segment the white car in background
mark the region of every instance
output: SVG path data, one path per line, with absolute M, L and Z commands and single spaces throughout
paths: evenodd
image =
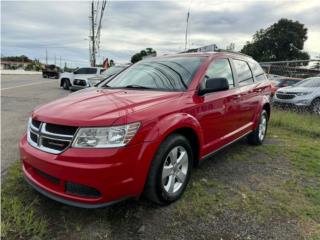
M 72 86 L 70 86 L 70 91 L 75 91 L 90 87 L 92 87 L 96 85 L 102 81 L 115 75 L 116 75 L 125 69 L 129 66 L 131 66 L 128 64 L 124 64 L 126 65 L 117 65 L 110 67 L 104 71 L 103 72 L 101 75 L 92 77 L 93 76 L 87 77 L 89 76 L 77 76 L 74 78 Z
M 296 84 L 292 86 L 281 88 L 276 91 L 273 101 L 274 105 L 300 107 L 310 109 L 314 113 L 320 115 L 320 77 L 312 77 L 301 81 Z
M 82 67 L 84 68 L 80 68 L 71 73 L 65 72 L 60 75 L 60 87 L 62 87 L 66 90 L 68 90 L 73 86 L 75 78 L 85 78 L 99 76 L 103 73 L 106 69 L 105 69 L 101 67 Z

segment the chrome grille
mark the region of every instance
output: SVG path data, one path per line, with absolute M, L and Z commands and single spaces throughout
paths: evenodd
M 295 95 L 291 94 L 288 94 L 278 93 L 276 94 L 277 98 L 282 99 L 291 99 L 295 98 Z
M 36 148 L 40 149 L 40 150 L 54 154 L 58 154 L 62 152 L 68 148 L 71 144 L 75 134 L 77 130 L 77 127 L 65 126 L 46 123 L 30 119 L 28 124 L 28 128 L 27 137 L 29 144 Z

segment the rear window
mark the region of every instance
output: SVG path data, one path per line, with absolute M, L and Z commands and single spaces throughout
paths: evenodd
M 257 62 L 249 62 L 249 65 L 254 76 L 256 81 L 259 82 L 268 80 L 267 79 L 265 75 L 264 71 L 261 67 Z
M 239 86 L 243 86 L 248 85 L 253 83 L 253 78 L 252 73 L 247 62 L 240 60 L 233 59 L 234 65 L 237 73 Z

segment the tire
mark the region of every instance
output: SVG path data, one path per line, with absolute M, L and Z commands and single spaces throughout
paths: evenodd
M 310 109 L 313 114 L 315 114 L 320 115 L 320 98 L 316 98 L 318 99 L 314 99 L 311 105 L 311 109 Z
M 47 75 L 45 74 L 44 73 L 43 78 L 47 78 Z
M 148 177 L 144 189 L 144 196 L 153 202 L 159 205 L 167 205 L 179 199 L 185 190 L 189 180 L 191 172 L 193 159 L 193 153 L 189 141 L 184 136 L 177 134 L 172 134 L 160 144 L 160 146 L 151 164 Z
M 266 110 L 263 109 L 260 115 L 260 117 L 259 124 L 255 130 L 248 135 L 247 139 L 249 144 L 254 145 L 261 145 L 263 142 L 266 136 L 268 125 L 268 115 L 266 111 Z
M 62 83 L 62 85 L 63 89 L 68 90 L 70 89 L 70 84 L 68 79 L 64 79 Z

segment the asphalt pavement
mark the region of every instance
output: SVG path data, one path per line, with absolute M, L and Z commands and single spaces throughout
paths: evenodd
M 64 90 L 59 87 L 59 81 L 56 79 L 48 79 L 42 78 L 41 74 L 37 75 L 1 75 L 1 172 L 5 173 L 7 168 L 14 162 L 19 160 L 19 151 L 18 146 L 19 140 L 25 131 L 26 130 L 27 120 L 32 110 L 37 106 L 68 95 L 69 91 Z

